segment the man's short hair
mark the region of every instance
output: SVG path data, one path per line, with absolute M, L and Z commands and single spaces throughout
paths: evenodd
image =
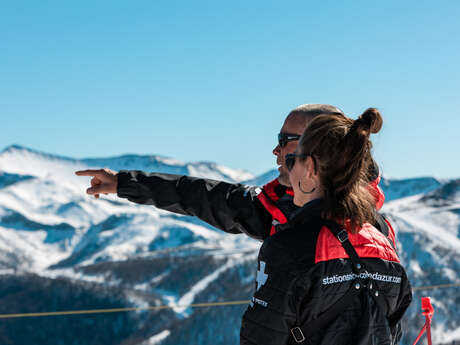
M 304 116 L 306 121 L 310 121 L 315 117 L 322 114 L 327 115 L 337 114 L 344 115 L 343 111 L 336 107 L 331 105 L 323 104 L 303 104 L 293 109 L 288 115 L 299 115 Z

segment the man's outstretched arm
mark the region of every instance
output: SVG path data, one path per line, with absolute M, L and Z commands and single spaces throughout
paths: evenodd
M 80 176 L 92 176 L 91 187 L 86 192 L 97 197 L 101 194 L 116 193 L 119 197 L 127 199 L 135 203 L 153 205 L 159 208 L 176 213 L 195 216 L 213 226 L 230 233 L 243 233 L 260 240 L 268 236 L 271 225 L 271 216 L 265 209 L 257 198 L 258 191 L 256 187 L 250 187 L 239 184 L 234 184 L 221 181 L 177 175 L 154 173 L 147 173 L 140 171 L 122 171 L 118 173 L 106 169 L 102 170 L 88 170 L 75 172 Z

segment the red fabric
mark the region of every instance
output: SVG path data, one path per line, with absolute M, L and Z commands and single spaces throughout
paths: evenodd
M 273 201 L 268 198 L 267 197 L 264 193 L 259 193 L 257 197 L 266 209 L 272 216 L 273 219 L 277 221 L 281 224 L 283 224 L 287 222 L 287 218 L 286 217 L 283 213 L 273 202 Z M 274 234 L 275 234 L 275 228 L 273 224 L 270 231 L 270 236 Z
M 378 185 L 380 182 L 381 178 L 380 174 L 376 179 L 369 184 L 369 190 L 375 198 L 376 204 L 376 209 L 379 210 L 382 208 L 385 199 L 385 195 L 381 189 Z
M 263 189 L 266 194 L 273 200 L 271 201 L 275 201 L 279 200 L 279 196 L 275 193 L 275 188 L 280 184 L 278 180 L 279 179 L 274 179 L 274 180 L 270 182 L 263 186 Z
M 383 234 L 371 225 L 366 223 L 358 234 L 353 234 L 347 229 L 349 239 L 359 256 L 365 258 L 378 258 L 399 263 L 399 259 L 395 251 Z M 316 250 L 315 263 L 342 258 L 348 258 L 346 251 L 338 240 L 326 226 L 323 226 L 317 239 Z
M 263 189 L 267 194 L 273 201 L 277 201 L 281 198 L 275 193 L 275 188 L 280 185 L 280 184 L 277 178 L 263 186 Z M 291 187 L 287 187 L 285 193 L 289 195 L 294 196 L 294 192 L 292 188 Z
M 280 209 L 276 206 L 275 202 L 281 198 L 275 193 L 275 188 L 280 185 L 278 179 L 274 179 L 274 180 L 266 184 L 263 188 L 264 192 L 268 195 L 268 197 L 262 193 L 258 194 L 258 198 L 267 210 L 272 216 L 272 218 L 282 224 L 286 223 L 287 219 Z M 270 236 L 276 233 L 274 224 L 272 226 L 270 232 Z M 293 196 L 293 190 L 289 188 L 285 192 Z

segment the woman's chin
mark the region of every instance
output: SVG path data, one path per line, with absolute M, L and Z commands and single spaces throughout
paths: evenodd
M 304 202 L 303 202 L 297 198 L 296 197 L 294 194 L 293 204 L 299 207 L 300 207 L 304 205 Z

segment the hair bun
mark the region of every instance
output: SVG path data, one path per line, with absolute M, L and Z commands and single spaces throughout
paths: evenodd
M 382 127 L 383 123 L 383 119 L 378 109 L 374 108 L 369 108 L 355 121 L 355 125 L 359 128 L 366 131 L 368 133 L 378 133 Z

